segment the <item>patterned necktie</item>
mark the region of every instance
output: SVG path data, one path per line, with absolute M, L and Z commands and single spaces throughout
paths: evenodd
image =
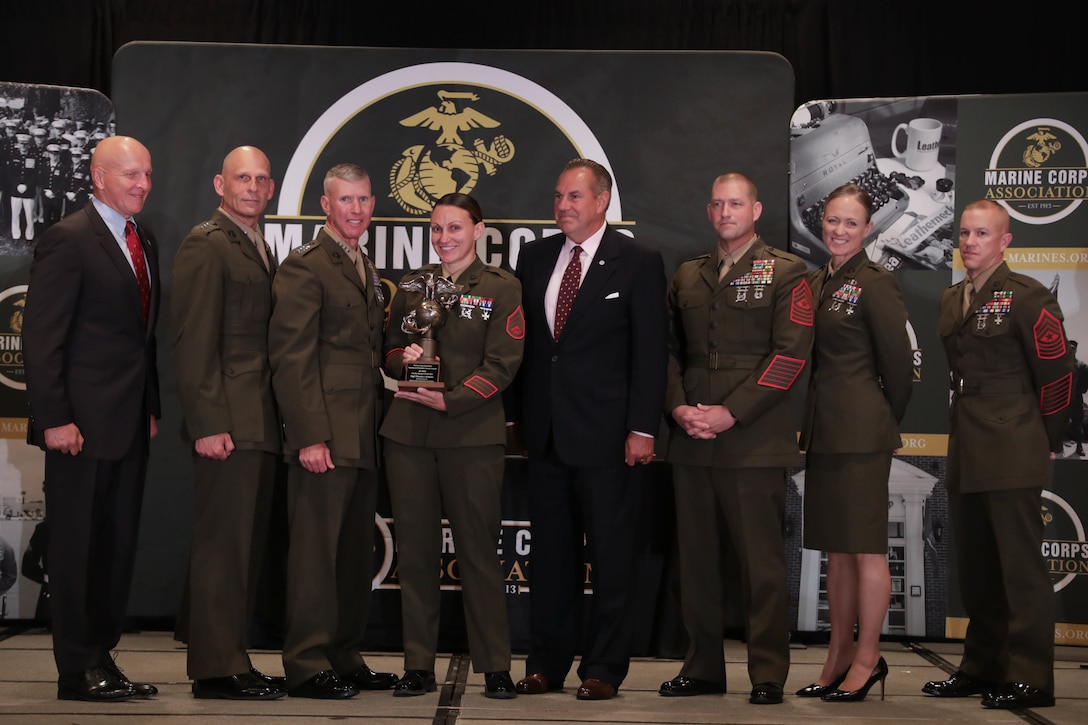
M 581 268 L 580 256 L 582 252 L 580 245 L 574 245 L 571 251 L 571 257 L 562 277 L 556 307 L 553 329 L 554 340 L 558 341 L 565 325 L 580 285 L 581 277 Z
M 126 241 L 133 264 L 140 297 L 142 316 L 145 326 L 148 320 L 151 294 L 150 293 L 150 285 L 143 248 L 136 231 L 134 223 L 130 220 L 126 222 L 125 233 Z

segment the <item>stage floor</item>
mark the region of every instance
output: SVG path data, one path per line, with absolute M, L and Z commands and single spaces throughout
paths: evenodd
M 86 725 L 118 722 L 179 725 L 210 723 L 290 725 L 325 720 L 383 723 L 502 724 L 564 723 L 687 724 L 718 723 L 805 723 L 809 725 L 852 723 L 1048 723 L 1078 725 L 1088 722 L 1088 666 L 1088 648 L 1058 647 L 1056 669 L 1057 707 L 1028 711 L 998 711 L 981 708 L 978 698 L 942 700 L 926 696 L 919 689 L 928 680 L 941 679 L 954 670 L 961 648 L 957 643 L 884 643 L 881 648 L 890 668 L 884 702 L 877 686 L 863 703 L 833 704 L 789 695 L 817 677 L 826 647 L 795 645 L 784 704 L 776 706 L 753 706 L 747 702 L 749 687 L 743 643 L 726 640 L 728 694 L 668 699 L 657 695 L 658 684 L 677 675 L 680 663 L 672 660 L 637 659 L 618 697 L 606 702 L 581 702 L 573 696 L 578 683 L 572 673 L 563 692 L 498 701 L 482 697 L 483 676 L 472 672 L 467 656 L 443 654 L 437 664 L 439 691 L 419 697 L 394 699 L 388 692 L 365 692 L 350 700 L 335 702 L 286 698 L 268 702 L 250 703 L 193 699 L 185 672 L 185 648 L 166 632 L 126 634 L 118 649 L 118 663 L 131 679 L 156 683 L 161 693 L 154 699 L 105 704 L 58 701 L 50 634 L 43 629 L 0 629 L 0 721 L 16 725 L 75 723 Z M 400 653 L 372 653 L 365 658 L 377 670 L 402 672 Z M 265 673 L 283 674 L 278 651 L 256 651 L 251 659 Z M 513 679 L 523 675 L 524 657 L 515 657 Z

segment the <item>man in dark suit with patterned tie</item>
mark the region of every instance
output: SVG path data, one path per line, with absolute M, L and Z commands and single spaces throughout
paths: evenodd
M 212 184 L 222 201 L 210 220 L 194 227 L 182 242 L 173 264 L 173 311 L 175 374 L 183 413 L 182 436 L 193 445 L 195 515 L 189 573 L 188 671 L 196 698 L 271 699 L 285 695 L 285 679 L 266 676 L 252 667 L 246 652 L 250 616 L 269 523 L 281 434 L 273 393 L 267 343 L 275 260 L 259 230 L 260 218 L 275 191 L 268 157 L 255 147 L 243 146 L 229 152 Z
M 23 337 L 29 405 L 28 441 L 45 449 L 45 494 L 50 527 L 49 555 L 54 647 L 60 699 L 110 701 L 157 694 L 154 685 L 130 682 L 110 655 L 122 634 L 136 550 L 136 541 L 150 439 L 156 435 L 160 408 L 154 331 L 159 307 L 158 247 L 152 238 L 134 223 L 151 188 L 151 156 L 143 144 L 129 137 L 108 137 L 97 145 L 91 163 L 93 202 L 55 224 L 39 239 L 31 268 L 24 320 Z
M 526 676 L 515 687 L 523 695 L 561 689 L 576 652 L 581 649 L 579 699 L 599 700 L 613 697 L 627 674 L 631 645 L 632 589 L 635 585 L 636 524 L 643 467 L 654 458 L 654 439 L 661 421 L 667 361 L 666 281 L 661 253 L 617 232 L 605 222 L 613 180 L 600 163 L 578 158 L 568 163 L 558 180 L 554 200 L 555 221 L 563 232 L 523 247 L 516 273 L 522 284 L 526 329 L 525 355 L 513 396 L 528 455 L 529 497 L 533 539 L 530 568 L 533 645 L 526 663 Z M 580 615 L 587 561 L 592 568 L 593 596 L 583 642 Z

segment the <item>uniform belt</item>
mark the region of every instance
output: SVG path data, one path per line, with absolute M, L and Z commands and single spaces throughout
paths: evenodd
M 758 356 L 741 356 L 714 352 L 704 355 L 690 355 L 686 360 L 687 367 L 696 368 L 705 368 L 714 370 L 721 369 L 734 369 L 751 370 L 756 368 L 762 357 Z
M 1009 393 L 1021 393 L 1034 392 L 1034 388 L 1030 382 L 1022 377 L 988 377 L 984 379 L 967 379 L 957 376 L 953 372 L 950 376 L 950 388 L 953 392 L 963 395 L 998 394 Z

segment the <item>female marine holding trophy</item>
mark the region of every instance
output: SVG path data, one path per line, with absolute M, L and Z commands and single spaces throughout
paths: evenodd
M 431 214 L 432 245 L 441 261 L 406 274 L 392 303 L 386 340 L 386 373 L 402 382 L 381 428 L 395 529 L 402 603 L 405 673 L 394 688 L 394 696 L 420 695 L 436 689 L 434 670 L 439 629 L 440 601 L 439 571 L 443 514 L 449 520 L 455 542 L 473 669 L 485 673 L 485 696 L 502 699 L 517 696 L 509 674 L 511 655 L 503 576 L 496 551 L 501 522 L 500 506 L 506 437 L 502 392 L 512 381 L 522 359 L 524 334 L 520 282 L 506 270 L 484 265 L 476 253 L 476 243 L 485 229 L 479 204 L 468 195 L 453 192 L 440 199 Z

